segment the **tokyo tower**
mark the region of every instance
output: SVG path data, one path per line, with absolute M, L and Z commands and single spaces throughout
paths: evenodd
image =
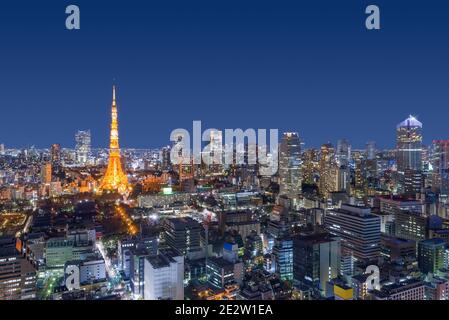
M 109 157 L 108 166 L 100 185 L 100 191 L 115 191 L 121 194 L 124 194 L 130 191 L 131 189 L 129 185 L 127 176 L 123 169 L 121 158 L 119 145 L 118 128 L 117 110 L 116 97 L 116 93 L 115 86 L 113 86 L 113 97 L 111 110 L 111 114 L 112 118 L 111 121 L 110 138 Z

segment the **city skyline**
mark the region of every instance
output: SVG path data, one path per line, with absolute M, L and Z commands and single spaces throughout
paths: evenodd
M 388 0 L 308 0 L 149 1 L 89 0 L 33 2 L 28 0 L 0 3 L 0 102 L 2 122 L 0 129 L 0 300 L 93 301 L 155 301 L 169 318 L 249 315 L 277 319 L 293 315 L 277 301 L 296 301 L 292 308 L 302 308 L 303 302 L 412 300 L 417 301 L 449 301 L 449 133 L 447 129 L 449 90 L 448 1 Z M 65 318 L 65 313 L 51 312 Z
M 289 130 L 285 131 L 281 131 L 280 134 L 291 133 L 298 133 L 301 145 L 305 150 L 312 149 L 319 149 L 322 145 L 329 144 L 338 147 L 339 141 L 344 141 L 349 144 L 350 148 L 355 151 L 365 150 L 369 145 L 374 143 L 375 150 L 392 150 L 397 148 L 395 139 L 392 141 L 389 146 L 384 147 L 378 145 L 377 141 L 371 139 L 366 141 L 364 145 L 359 146 L 355 146 L 351 143 L 351 139 L 347 137 L 334 137 L 332 141 L 330 140 L 324 141 L 320 144 L 311 146 L 302 138 L 300 130 Z M 74 137 L 72 145 L 63 145 L 58 142 L 55 142 L 48 146 L 41 146 L 36 144 L 32 144 L 25 146 L 20 146 L 20 147 L 9 145 L 3 142 L 0 142 L 6 150 L 10 149 L 15 150 L 22 149 L 35 148 L 41 150 L 50 149 L 52 144 L 57 144 L 64 149 L 77 149 L 77 138 L 80 134 L 89 133 L 89 139 L 91 139 L 91 129 L 83 128 L 74 133 L 73 137 Z M 172 145 L 174 142 L 168 138 L 166 143 L 161 145 L 153 145 L 141 147 L 126 146 L 120 149 L 148 150 L 159 149 Z M 89 147 L 95 150 L 109 149 L 109 145 L 103 146 L 97 146 L 89 141 Z M 423 135 L 423 146 L 429 146 L 436 141 L 445 139 L 431 139 L 426 145 Z M 412 118 L 418 121 L 420 120 L 411 114 L 403 121 L 407 121 L 407 119 Z M 225 129 L 219 128 L 213 128 L 219 131 L 223 131 Z M 191 134 L 193 130 L 186 129 Z M 242 128 L 245 130 L 251 128 Z M 281 142 L 281 138 L 279 138 L 279 142 Z M 243 129 L 241 128 L 235 128 L 238 129 Z M 224 138 L 223 143 L 224 145 Z
M 156 147 L 168 144 L 172 129 L 188 127 L 193 120 L 201 120 L 207 127 L 228 128 L 277 128 L 282 131 L 297 131 L 308 147 L 347 137 L 353 146 L 360 148 L 368 141 L 374 140 L 380 148 L 394 147 L 394 125 L 409 114 L 416 115 L 424 124 L 424 142 L 428 145 L 433 139 L 445 139 L 448 93 L 446 89 L 449 47 L 444 40 L 449 3 L 439 0 L 434 0 L 433 5 L 424 8 L 416 1 L 376 2 L 382 9 L 382 29 L 373 33 L 364 29 L 365 3 L 358 1 L 339 3 L 327 1 L 311 4 L 285 1 L 273 8 L 267 1 L 219 4 L 197 1 L 186 4 L 176 1 L 176 5 L 137 2 L 137 6 L 126 6 L 116 1 L 91 3 L 82 0 L 77 2 L 81 9 L 82 29 L 72 32 L 64 28 L 64 11 L 51 3 L 1 4 L 0 35 L 4 45 L 0 86 L 3 90 L 1 105 L 4 117 L 15 121 L 6 121 L 0 128 L 0 143 L 15 147 L 35 146 L 46 147 L 55 142 L 67 147 L 73 145 L 73 135 L 77 130 L 91 129 L 93 147 L 107 147 L 109 124 L 103 116 L 108 107 L 109 89 L 114 81 L 120 89 L 120 104 L 123 127 L 122 146 L 133 148 Z

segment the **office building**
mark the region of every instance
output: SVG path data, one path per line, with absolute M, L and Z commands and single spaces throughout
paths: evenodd
M 293 204 L 296 205 L 298 201 L 298 198 L 302 191 L 301 159 L 301 150 L 299 134 L 295 132 L 287 132 L 283 134 L 280 146 L 279 161 L 279 184 L 280 190 L 279 194 L 286 196 L 293 201 Z
M 86 130 L 88 131 L 78 131 L 75 136 L 76 145 L 75 148 L 76 156 L 76 160 L 77 164 L 83 165 L 87 164 L 91 156 L 91 135 L 90 130 Z
M 184 256 L 175 250 L 171 249 L 162 250 L 156 255 L 150 256 L 145 259 L 144 266 L 144 300 L 184 300 Z
M 57 167 L 59 167 L 61 164 L 61 145 L 59 144 L 52 144 L 51 147 L 50 156 L 51 154 L 51 162 L 52 166 Z
M 418 243 L 418 266 L 421 272 L 424 274 L 432 273 L 433 274 L 439 270 L 444 268 L 445 264 L 445 248 L 446 244 L 443 239 L 433 238 L 434 239 L 423 240 Z
M 14 238 L 0 238 L 0 300 L 21 300 L 36 299 L 36 286 L 37 276 L 35 267 L 16 249 L 16 243 Z
M 293 243 L 294 275 L 294 279 L 298 281 L 309 281 L 316 285 L 322 292 L 325 292 L 327 284 L 329 281 L 338 277 L 340 273 L 340 267 L 341 253 L 340 242 L 338 238 L 333 237 L 328 233 L 317 233 L 308 235 L 301 235 L 294 237 Z
M 383 286 L 381 290 L 375 290 L 372 294 L 374 300 L 425 300 L 425 287 L 424 282 L 416 279 L 411 279 L 401 282 Z
M 275 268 L 275 273 L 278 274 L 281 280 L 293 280 L 293 268 L 294 264 L 293 259 L 293 239 L 289 237 L 285 237 L 281 238 L 274 239 L 274 245 L 272 251 L 273 260 Z
M 418 121 L 415 117 L 410 116 L 396 126 L 396 154 L 397 170 L 399 174 L 399 193 L 405 193 L 405 174 L 407 169 L 410 175 L 416 175 L 422 172 L 422 123 Z
M 432 169 L 432 188 L 434 192 L 438 192 L 445 197 L 449 197 L 449 140 L 434 140 L 432 146 L 432 157 L 430 161 Z
M 138 253 L 140 249 L 148 252 L 148 255 L 156 255 L 158 248 L 158 237 L 155 233 L 154 235 L 139 235 L 122 239 L 118 243 L 118 248 L 117 253 L 119 270 L 123 271 L 126 278 L 131 276 L 132 269 L 131 262 L 133 258 L 132 251 L 136 249 Z
M 346 255 L 346 253 L 352 254 L 357 260 L 368 260 L 377 259 L 380 254 L 380 243 L 381 227 L 380 218 L 372 214 L 370 208 L 366 207 L 359 207 L 345 204 L 339 209 L 335 209 L 329 210 L 324 220 L 325 229 L 335 236 L 340 237 L 342 249 Z
M 399 211 L 401 210 L 395 212 L 395 237 L 411 240 L 418 242 L 418 241 L 426 239 L 428 232 L 428 218 L 419 213 L 415 212 Z
M 52 181 L 52 167 L 51 163 L 46 163 L 41 166 L 41 183 L 44 184 L 50 184 Z
M 165 220 L 163 224 L 164 232 L 164 238 L 166 243 L 169 247 L 180 251 L 185 255 L 197 255 L 202 253 L 201 244 L 201 236 L 202 226 L 198 222 L 193 219 L 189 217 L 184 217 L 182 218 L 169 218 Z

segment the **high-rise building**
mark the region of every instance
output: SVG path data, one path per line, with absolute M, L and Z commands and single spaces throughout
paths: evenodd
M 399 238 L 411 240 L 416 241 L 424 240 L 427 236 L 428 224 L 428 218 L 419 213 L 400 210 L 395 211 L 395 236 Z
M 449 197 L 449 140 L 434 140 L 432 146 L 432 157 L 430 161 L 431 166 L 432 170 L 432 187 L 433 191 L 438 192 L 446 197 Z
M 51 152 L 51 162 L 54 167 L 57 167 L 61 165 L 61 148 L 60 144 L 52 144 L 50 154 Z
M 109 159 L 107 168 L 100 185 L 100 191 L 115 191 L 124 194 L 130 191 L 130 187 L 128 182 L 128 178 L 125 172 L 120 153 L 118 129 L 118 116 L 116 98 L 116 91 L 114 85 L 113 90 L 113 96 L 111 110 L 111 121 L 110 136 Z
M 445 248 L 446 244 L 444 240 L 439 238 L 434 238 L 421 241 L 418 244 L 418 266 L 420 270 L 423 274 L 431 273 L 434 274 L 439 270 L 444 268 Z
M 149 253 L 147 254 L 154 255 L 157 253 L 158 245 L 158 239 L 157 235 L 138 235 L 138 236 L 121 239 L 118 243 L 118 248 L 117 253 L 119 261 L 118 262 L 119 269 L 124 273 L 126 277 L 130 277 L 133 270 L 132 264 L 133 256 L 133 252 L 138 252 L 145 251 Z
M 280 195 L 284 195 L 293 201 L 295 205 L 302 191 L 301 158 L 301 152 L 300 139 L 298 133 L 294 132 L 288 132 L 283 134 L 280 146 L 279 161 L 279 177 Z
M 338 190 L 338 165 L 335 158 L 335 150 L 332 144 L 328 143 L 321 146 L 320 154 L 319 169 L 319 191 L 323 199 L 327 200 L 330 193 Z
M 171 166 L 170 159 L 170 147 L 163 147 L 161 153 L 161 166 L 162 170 L 169 170 Z
M 0 155 L 4 155 L 5 153 L 5 145 L 4 144 L 0 144 Z
M 338 238 L 332 236 L 328 233 L 316 233 L 314 234 L 296 236 L 294 239 L 293 250 L 294 266 L 294 279 L 300 281 L 309 281 L 315 284 L 323 293 L 326 289 L 327 283 L 331 280 L 338 277 L 340 273 L 340 267 L 341 253 L 340 242 Z
M 366 145 L 365 154 L 365 158 L 363 162 L 364 170 L 364 178 L 367 180 L 378 177 L 378 165 L 376 153 L 376 145 L 374 141 L 369 141 Z
M 423 148 L 422 143 L 422 123 L 418 121 L 415 117 L 410 116 L 406 119 L 397 125 L 396 130 L 397 139 L 396 142 L 396 155 L 397 169 L 399 176 L 399 193 L 405 193 L 405 179 L 406 171 L 408 172 L 409 180 L 411 175 L 420 174 L 422 171 L 422 152 Z M 421 190 L 412 190 L 413 194 Z
M 275 264 L 275 271 L 279 276 L 281 280 L 293 280 L 293 265 L 294 267 L 293 258 L 293 239 L 289 237 L 279 238 L 274 240 L 274 244 L 272 252 L 274 264 Z
M 150 254 L 150 250 L 147 250 L 143 248 L 132 248 L 130 251 L 130 284 L 131 290 L 136 297 L 143 297 L 144 293 L 145 275 L 145 262 L 146 258 L 155 254 Z M 157 249 L 156 252 L 157 255 Z
M 35 268 L 30 261 L 29 261 L 17 251 L 16 246 L 15 239 L 11 238 L 2 238 L 0 241 L 0 300 L 21 300 L 36 299 L 36 283 L 37 277 Z
M 228 285 L 235 284 L 233 283 L 241 284 L 243 279 L 244 271 L 243 263 L 239 257 L 238 250 L 239 252 L 238 244 L 235 243 L 225 242 L 223 248 L 223 256 L 219 258 L 212 257 L 207 259 L 206 267 L 207 271 L 208 281 L 210 284 L 216 288 L 223 289 Z
M 79 130 L 76 134 L 75 137 L 76 145 L 75 149 L 76 153 L 76 162 L 81 165 L 83 165 L 87 164 L 91 156 L 91 135 L 90 130 L 84 131 Z
M 207 164 L 206 168 L 206 172 L 212 175 L 221 175 L 223 172 L 224 153 L 223 146 L 223 131 L 216 129 L 210 129 L 209 134 L 209 143 L 204 149 L 202 155 L 202 159 L 205 166 Z
M 301 172 L 302 170 L 302 179 L 304 183 L 309 184 L 313 184 L 316 182 L 316 178 L 318 174 L 318 154 L 317 150 L 313 149 L 307 149 L 303 154 L 302 167 Z
M 372 160 L 376 159 L 376 143 L 373 141 L 368 141 L 366 144 L 366 153 L 365 158 L 368 160 Z
M 161 250 L 157 255 L 149 256 L 145 259 L 144 266 L 144 277 L 145 281 L 144 286 L 144 300 L 184 300 L 184 256 L 175 250 L 170 249 L 168 250 Z
M 325 217 L 325 228 L 333 235 L 341 238 L 342 251 L 346 254 L 352 254 L 356 259 L 364 261 L 376 260 L 380 254 L 381 221 L 379 217 L 372 214 L 370 208 L 366 207 L 360 207 L 343 204 L 340 209 L 335 209 L 329 210 Z
M 52 180 L 52 167 L 51 163 L 46 163 L 41 166 L 41 183 L 46 184 L 50 184 Z
M 182 218 L 169 218 L 165 220 L 163 224 L 164 234 L 164 238 L 167 245 L 171 248 L 178 250 L 185 255 L 193 255 L 201 254 L 202 251 L 201 246 L 201 234 L 202 226 L 198 222 L 193 219 L 189 217 L 184 217 Z
M 351 146 L 348 141 L 349 140 L 343 139 L 339 140 L 338 139 L 337 145 L 336 156 L 337 164 L 340 166 L 348 166 L 350 162 L 351 150 Z

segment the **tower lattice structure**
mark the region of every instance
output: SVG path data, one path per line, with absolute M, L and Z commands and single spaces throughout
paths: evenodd
M 122 194 L 124 194 L 130 191 L 130 187 L 127 176 L 123 168 L 121 158 L 119 145 L 118 128 L 117 106 L 116 99 L 116 89 L 113 85 L 113 97 L 111 109 L 111 121 L 110 138 L 109 157 L 108 166 L 100 185 L 100 191 L 116 191 Z

